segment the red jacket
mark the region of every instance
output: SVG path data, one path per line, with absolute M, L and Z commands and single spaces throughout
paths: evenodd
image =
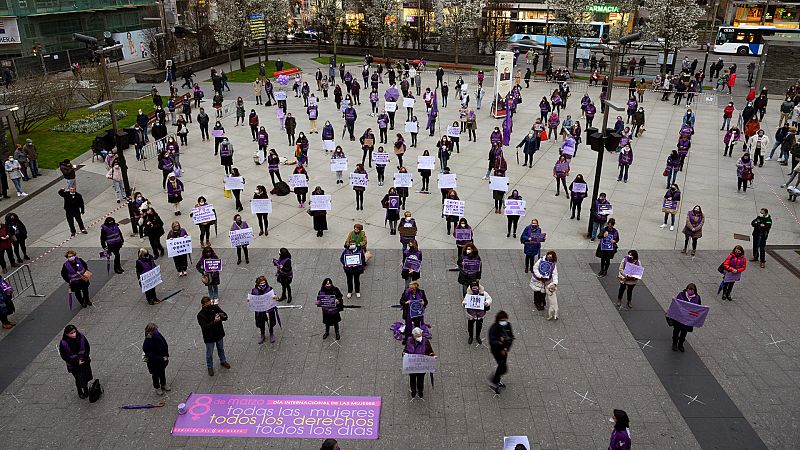
M 731 105 L 729 105 L 724 108 L 724 112 L 723 117 L 726 118 L 731 118 L 735 109 L 735 107 Z
M 12 249 L 12 241 L 11 236 L 8 229 L 5 225 L 0 225 L 0 250 Z
M 747 260 L 746 256 L 737 257 L 732 251 L 723 263 L 723 266 L 726 271 L 737 273 L 741 273 L 745 271 L 747 264 Z

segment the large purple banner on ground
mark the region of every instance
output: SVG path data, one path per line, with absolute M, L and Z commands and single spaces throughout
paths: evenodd
M 381 397 L 346 397 L 249 395 L 205 394 L 191 394 L 185 403 L 184 413 L 178 415 L 171 433 L 176 436 L 222 436 L 245 437 L 297 438 L 379 439 Z

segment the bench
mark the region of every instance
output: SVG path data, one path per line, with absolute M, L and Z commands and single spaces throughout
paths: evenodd
M 466 64 L 443 63 L 442 62 L 439 66 L 439 67 L 446 70 L 460 71 L 464 71 L 468 72 L 472 70 L 472 65 Z
M 278 76 L 283 75 L 293 75 L 301 72 L 300 69 L 296 68 L 289 68 L 291 69 L 287 69 L 273 72 L 273 76 L 277 78 Z
M 186 92 L 188 93 L 176 97 L 176 111 L 183 99 L 189 99 L 191 102 L 193 99 L 193 92 Z M 153 106 L 153 110 L 147 113 L 148 119 L 148 126 L 151 126 L 155 121 L 156 113 L 155 106 Z M 164 109 L 167 114 L 170 112 L 166 108 L 166 103 Z

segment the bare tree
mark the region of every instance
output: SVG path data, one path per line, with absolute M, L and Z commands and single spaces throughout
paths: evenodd
M 103 73 L 101 66 L 99 64 L 89 67 L 82 68 L 83 88 L 78 90 L 79 95 L 90 104 L 96 104 L 108 99 L 114 98 L 119 91 L 127 84 L 127 80 L 125 76 L 114 70 L 108 70 L 109 85 L 111 89 L 110 94 L 106 89 Z
M 326 35 L 332 43 L 333 47 L 332 51 L 334 58 L 337 56 L 337 49 L 340 37 L 343 33 L 346 25 L 345 6 L 344 0 L 318 0 L 314 14 L 315 18 L 325 32 Z
M 209 2 L 205 0 L 188 0 L 187 7 L 182 16 L 182 23 L 197 32 L 186 38 L 191 40 L 196 46 L 200 58 L 206 58 L 210 56 L 214 53 L 214 36 L 209 21 Z
M 15 105 L 19 108 L 12 113 L 18 128 L 21 133 L 28 133 L 34 129 L 44 121 L 48 116 L 48 100 L 52 93 L 51 88 L 45 75 L 32 75 L 25 77 L 19 78 L 14 85 L 12 90 L 5 92 L 2 96 L 2 104 L 9 105 Z
M 570 68 L 570 49 L 578 46 L 581 38 L 586 36 L 590 30 L 590 15 L 587 11 L 588 7 L 593 3 L 593 0 L 565 0 L 560 3 L 559 7 L 556 11 L 556 15 L 558 19 L 562 23 L 556 26 L 556 34 L 565 38 L 566 48 L 566 67 Z
M 60 80 L 50 80 L 50 85 L 52 90 L 47 102 L 48 114 L 55 116 L 61 121 L 65 120 L 70 110 L 75 106 L 74 103 L 77 91 L 78 91 L 80 82 L 73 79 L 64 79 Z
M 480 43 L 481 53 L 487 47 L 492 54 L 499 50 L 507 42 L 510 26 L 508 12 L 512 9 L 512 5 L 501 0 L 486 0 L 483 16 L 480 34 Z
M 475 34 L 480 25 L 482 5 L 480 0 L 449 0 L 440 3 L 442 10 L 438 12 L 439 18 L 438 22 L 441 26 L 442 34 L 450 38 L 454 45 L 454 62 L 458 63 L 460 53 L 460 49 L 462 42 L 469 41 Z

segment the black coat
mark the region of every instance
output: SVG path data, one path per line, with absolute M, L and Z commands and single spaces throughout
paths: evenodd
M 78 193 L 72 194 L 61 189 L 58 192 L 59 195 L 63 197 L 63 206 L 64 210 L 70 212 L 84 214 L 84 201 L 82 195 Z
M 224 338 L 225 334 L 223 324 L 222 322 L 227 320 L 228 318 L 227 314 L 217 305 L 213 305 L 207 308 L 203 308 L 197 315 L 197 319 L 202 331 L 204 343 L 214 343 Z M 216 314 L 220 314 L 222 320 L 216 323 L 214 320 Z
M 163 359 L 169 357 L 168 344 L 165 338 L 160 334 L 155 334 L 153 337 L 145 338 L 142 349 L 147 359 L 146 363 L 150 373 L 157 373 L 169 363 Z

